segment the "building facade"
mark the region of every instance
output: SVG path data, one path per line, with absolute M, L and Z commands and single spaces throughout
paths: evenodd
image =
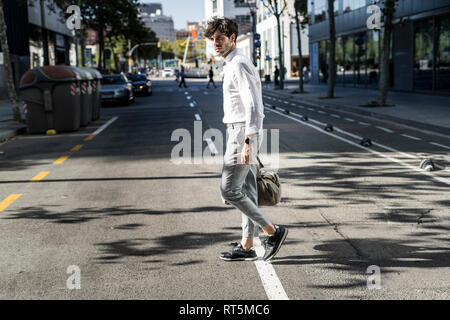
M 246 34 L 248 30 L 252 23 L 251 16 L 251 12 L 246 0 L 204 0 L 205 2 L 204 9 L 205 7 L 205 18 L 206 22 L 215 17 L 225 17 L 229 18 L 236 19 L 239 25 L 240 34 Z M 211 43 L 207 40 L 206 52 L 207 56 L 211 58 L 215 57 L 215 53 Z M 251 4 L 251 8 L 256 8 L 255 4 Z
M 17 89 L 21 78 L 27 70 L 44 64 L 43 29 L 47 37 L 49 65 L 76 65 L 75 46 L 73 40 L 72 32 L 61 19 L 61 10 L 55 6 L 55 11 L 50 10 L 48 6 L 53 2 L 50 0 L 44 1 L 44 5 L 41 12 L 40 0 L 29 0 L 25 2 L 13 0 L 3 0 L 5 17 L 7 28 L 7 33 L 14 78 Z M 6 77 L 3 62 L 0 61 L 0 97 L 4 98 L 8 96 Z M 40 19 L 43 14 L 44 20 Z
M 275 16 L 265 7 L 261 5 L 258 10 L 257 17 L 257 32 L 261 37 L 261 59 L 257 65 L 262 71 L 262 76 L 270 74 L 273 79 L 273 74 L 276 66 L 280 67 L 279 41 L 278 34 L 278 26 Z M 283 53 L 283 61 L 286 73 L 284 78 L 289 79 L 299 76 L 299 54 L 297 30 L 294 17 L 295 15 L 294 4 L 294 0 L 287 0 L 287 7 L 280 18 L 281 30 L 281 46 Z M 308 40 L 308 27 L 301 30 L 302 53 L 303 65 L 306 66 L 309 64 Z
M 176 40 L 175 33 L 174 22 L 172 17 L 167 16 L 163 15 L 162 5 L 158 3 L 152 3 L 150 4 L 140 5 L 139 10 L 141 19 L 145 26 L 149 28 L 154 31 L 157 37 L 161 39 L 165 39 L 173 42 Z
M 450 1 L 446 0 L 420 1 L 414 0 L 399 0 L 396 5 L 390 62 L 390 87 L 394 90 L 423 92 L 450 93 Z M 369 0 L 335 0 L 335 9 L 336 33 L 337 38 L 336 49 L 337 85 L 359 87 L 377 87 L 379 79 L 379 68 L 382 39 L 382 32 L 375 30 L 368 30 L 367 21 L 371 14 L 367 12 L 368 7 L 373 2 Z M 311 76 L 314 83 L 326 82 L 328 75 L 327 57 L 329 50 L 329 41 L 327 0 L 308 0 L 308 10 L 312 18 L 312 23 L 309 28 L 310 48 L 310 62 Z

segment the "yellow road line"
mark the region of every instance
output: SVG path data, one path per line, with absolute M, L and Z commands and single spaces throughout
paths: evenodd
M 61 157 L 52 164 L 56 164 L 55 165 L 61 164 L 69 158 L 69 156 L 63 156 Z
M 31 178 L 30 182 L 37 182 L 45 178 L 50 172 L 41 172 L 32 179 Z
M 78 151 L 83 147 L 82 143 L 81 145 L 78 145 L 72 148 L 71 150 L 72 152 L 77 151 Z
M 92 135 L 94 134 L 90 135 L 85 139 L 83 140 L 86 141 L 90 141 L 96 137 L 96 135 Z
M 21 194 L 12 194 L 4 200 L 5 201 L 0 202 L 0 212 L 4 211 L 5 209 L 13 203 L 19 198 L 23 195 Z

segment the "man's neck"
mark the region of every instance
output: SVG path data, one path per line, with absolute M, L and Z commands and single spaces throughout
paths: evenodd
M 236 46 L 234 43 L 233 45 L 229 51 L 223 55 L 223 59 L 226 59 L 227 56 L 235 50 L 236 50 Z

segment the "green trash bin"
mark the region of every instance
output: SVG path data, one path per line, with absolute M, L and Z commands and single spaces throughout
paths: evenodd
M 28 70 L 22 77 L 20 83 L 20 88 L 24 102 L 27 106 L 27 111 L 26 116 L 29 133 L 45 133 L 49 130 L 54 130 L 58 132 L 64 132 L 77 131 L 80 127 L 80 96 L 79 91 L 80 75 L 69 67 L 65 66 L 44 66 Z
M 81 76 L 80 89 L 81 94 L 80 113 L 80 126 L 85 127 L 91 122 L 92 118 L 92 85 L 93 77 L 90 72 L 86 71 L 84 68 L 80 67 L 70 67 Z
M 90 73 L 93 78 L 92 83 L 91 81 L 92 93 L 92 120 L 94 121 L 99 119 L 100 118 L 101 110 L 101 86 L 102 74 L 97 70 L 93 68 L 90 68 L 84 67 L 80 69 L 82 69 Z

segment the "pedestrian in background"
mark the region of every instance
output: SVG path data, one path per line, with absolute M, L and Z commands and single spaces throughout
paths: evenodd
M 180 74 L 181 80 L 179 84 L 180 89 L 183 84 L 186 89 L 187 87 L 185 80 L 185 70 L 184 66 L 181 66 L 181 70 Z
M 213 66 L 211 65 L 210 64 L 209 71 L 209 81 L 207 85 L 208 90 L 209 88 L 209 86 L 211 82 L 214 86 L 214 88 L 217 88 L 217 86 L 216 86 L 213 78 L 214 76 Z
M 179 82 L 180 74 L 179 70 L 177 69 L 175 69 L 175 73 L 176 79 L 174 80 L 178 83 Z
M 275 86 L 278 86 L 279 84 L 279 77 L 280 71 L 278 67 L 279 66 L 275 66 L 274 79 Z
M 223 108 L 224 112 L 223 122 L 227 125 L 227 146 L 223 161 L 221 185 L 221 193 L 223 200 L 231 204 L 242 213 L 242 239 L 240 243 L 236 243 L 231 251 L 222 253 L 219 258 L 226 261 L 249 261 L 259 259 L 253 247 L 254 238 L 259 236 L 259 228 L 263 229 L 265 236 L 264 242 L 265 252 L 263 259 L 267 261 L 273 258 L 278 252 L 288 233 L 287 227 L 272 224 L 263 214 L 258 207 L 258 198 L 256 157 L 262 142 L 264 110 L 261 81 L 253 62 L 236 50 L 236 39 L 238 35 L 238 26 L 236 21 L 226 18 L 215 18 L 209 22 L 205 35 L 207 39 L 211 40 L 216 54 L 224 58 Z

